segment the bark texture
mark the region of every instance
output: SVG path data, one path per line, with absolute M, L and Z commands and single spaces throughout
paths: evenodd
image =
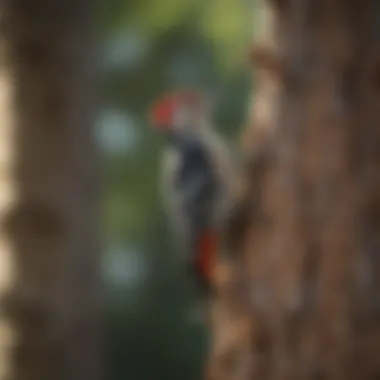
M 92 26 L 92 2 L 88 0 L 4 0 L 1 5 L 1 23 L 5 53 L 1 68 L 0 99 L 1 114 L 0 125 L 1 159 L 0 196 L 1 200 L 0 301 L 0 380 L 96 380 L 100 378 L 100 291 L 98 225 L 98 187 L 96 158 L 93 139 L 92 120 L 94 84 Z M 3 200 L 3 187 L 13 189 Z M 3 156 L 3 151 L 12 153 Z
M 251 161 L 242 183 L 237 213 L 231 221 L 230 238 L 234 240 L 236 263 L 227 284 L 220 289 L 214 315 L 214 341 L 206 378 L 212 380 L 230 379 L 291 380 L 374 380 L 380 377 L 380 205 L 380 2 L 373 0 L 358 1 L 342 0 L 267 0 L 264 5 L 268 29 L 255 44 L 252 55 L 257 75 L 251 127 L 244 136 L 244 144 Z

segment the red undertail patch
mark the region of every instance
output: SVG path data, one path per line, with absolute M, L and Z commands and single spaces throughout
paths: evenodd
M 197 262 L 197 267 L 200 271 L 202 275 L 209 279 L 212 275 L 213 268 L 215 264 L 216 256 L 217 256 L 218 242 L 217 235 L 213 231 L 209 231 L 200 236 L 198 247 Z

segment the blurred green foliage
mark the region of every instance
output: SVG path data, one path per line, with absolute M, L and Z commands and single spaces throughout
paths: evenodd
M 252 7 L 249 0 L 103 0 L 100 9 L 100 26 L 102 47 L 101 64 L 103 104 L 98 116 L 96 133 L 103 157 L 104 199 L 104 231 L 107 249 L 104 258 L 104 271 L 107 284 L 107 349 L 111 380 L 146 380 L 195 379 L 200 377 L 207 340 L 206 331 L 189 321 L 187 312 L 195 297 L 176 260 L 176 256 L 163 212 L 158 189 L 159 163 L 163 140 L 148 124 L 147 111 L 151 102 L 163 92 L 181 86 L 190 86 L 204 92 L 215 101 L 213 120 L 219 131 L 233 146 L 245 116 L 247 101 L 251 89 L 250 74 L 246 60 L 252 29 Z

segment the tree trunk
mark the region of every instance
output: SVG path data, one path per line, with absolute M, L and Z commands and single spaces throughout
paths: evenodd
M 98 190 L 97 169 L 92 129 L 94 78 L 91 32 L 92 13 L 91 0 L 7 0 L 2 3 L 1 18 L 4 35 L 5 62 L 2 62 L 0 81 L 0 155 L 1 173 L 0 192 L 2 228 L 0 258 L 0 310 L 0 380 L 96 380 L 100 378 L 100 290 L 98 226 Z
M 281 379 L 372 380 L 380 377 L 380 155 L 380 2 L 373 0 L 358 1 L 326 0 L 268 0 L 266 4 L 270 34 L 255 46 L 252 54 L 257 70 L 252 127 L 244 136 L 251 161 L 242 185 L 238 210 L 247 210 L 231 221 L 230 239 L 235 241 L 236 264 L 229 284 L 220 289 L 214 315 L 214 344 L 206 377 L 211 380 Z

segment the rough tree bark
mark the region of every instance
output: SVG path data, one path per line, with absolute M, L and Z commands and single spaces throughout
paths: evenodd
M 94 78 L 92 40 L 92 0 L 6 0 L 1 3 L 2 53 L 0 84 L 0 160 L 1 169 L 0 192 L 1 207 L 0 264 L 0 380 L 95 380 L 100 378 L 100 285 L 99 266 L 97 170 L 92 128 Z
M 380 3 L 375 0 L 354 1 L 350 0 L 266 0 L 268 34 L 255 44 L 252 55 L 257 71 L 252 126 L 244 138 L 251 162 L 243 182 L 236 215 L 232 218 L 229 238 L 234 241 L 236 263 L 230 279 L 219 288 L 219 296 L 214 308 L 214 340 L 206 378 L 211 380 L 284 379 L 374 380 L 380 377 L 380 176 Z

